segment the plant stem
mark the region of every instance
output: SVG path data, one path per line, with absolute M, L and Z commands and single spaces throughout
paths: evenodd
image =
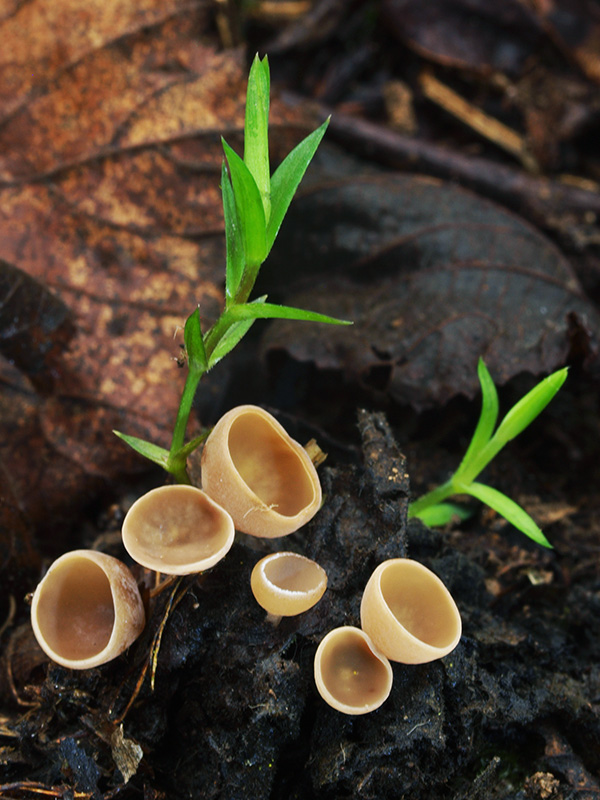
M 181 398 L 174 430 L 167 466 L 169 472 L 173 474 L 178 483 L 189 484 L 191 483 L 186 467 L 186 459 L 178 454 L 184 444 L 185 434 L 195 395 L 198 385 L 205 371 L 190 366 Z
M 244 269 L 240 283 L 235 295 L 235 300 L 233 304 L 242 304 L 247 302 L 256 281 L 261 264 L 247 264 Z
M 237 305 L 237 303 L 229 305 L 229 309 L 223 311 L 220 316 L 204 337 L 204 343 L 206 355 L 209 362 L 210 362 L 210 358 L 217 345 L 232 324 L 228 310 Z
M 451 479 L 422 496 L 417 500 L 409 505 L 408 514 L 409 518 L 415 517 L 422 511 L 445 500 L 449 497 L 458 492 L 457 488 Z

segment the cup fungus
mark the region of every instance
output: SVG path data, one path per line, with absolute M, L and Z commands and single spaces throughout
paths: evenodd
M 230 410 L 219 421 L 206 441 L 202 456 L 202 485 L 204 490 L 230 513 L 238 530 L 258 537 L 269 538 L 283 536 L 295 531 L 311 519 L 320 507 L 322 496 L 319 479 L 315 468 L 305 449 L 291 437 L 274 417 L 259 407 L 244 405 Z
M 378 708 L 388 697 L 392 688 L 393 675 L 390 663 L 383 653 L 379 652 L 367 634 L 356 627 L 346 626 L 331 630 L 320 643 L 315 656 L 314 671 L 316 686 L 323 699 L 335 709 L 349 715 L 366 714 Z
M 398 558 L 385 561 L 376 568 L 366 586 L 361 603 L 361 626 L 375 644 L 389 659 L 407 664 L 425 663 L 445 656 L 455 648 L 460 639 L 462 627 L 459 611 L 450 593 L 441 580 L 430 570 L 415 560 Z
M 122 526 L 122 535 L 124 546 L 133 559 L 147 568 L 167 574 L 184 575 L 202 571 L 213 566 L 225 556 L 233 544 L 235 529 L 230 515 L 199 488 L 185 485 L 168 485 L 151 490 L 137 500 L 128 511 Z
M 293 616 L 308 610 L 320 600 L 326 590 L 327 576 L 322 567 L 312 560 L 301 555 L 291 552 L 276 552 L 262 558 L 255 566 L 251 575 L 251 588 L 257 602 L 275 619 L 285 616 Z
M 31 608 L 31 620 L 35 637 L 44 651 L 53 661 L 72 669 L 84 669 L 98 666 L 117 657 L 141 634 L 145 623 L 145 613 L 136 582 L 128 568 L 117 559 L 103 553 L 90 550 L 77 550 L 65 554 L 55 561 L 35 590 Z

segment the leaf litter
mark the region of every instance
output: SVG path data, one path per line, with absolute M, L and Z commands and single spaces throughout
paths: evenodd
M 481 355 L 500 385 L 521 372 L 546 373 L 565 363 L 577 329 L 587 337 L 589 363 L 596 359 L 600 318 L 594 306 L 587 300 L 568 261 L 552 242 L 514 214 L 459 187 L 418 175 L 369 175 L 313 178 L 314 184 L 299 197 L 292 212 L 293 223 L 283 230 L 268 269 L 276 292 L 301 292 L 297 302 L 321 308 L 328 303 L 332 313 L 355 321 L 349 331 L 293 330 L 281 321 L 270 328 L 264 339 L 265 351 L 283 349 L 298 361 L 313 361 L 318 368 L 340 371 L 345 377 L 420 410 L 445 403 L 459 393 L 473 398 L 477 390 L 476 363 Z M 287 280 L 277 278 L 285 268 Z

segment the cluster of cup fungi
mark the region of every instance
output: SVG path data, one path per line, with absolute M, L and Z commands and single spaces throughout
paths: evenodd
M 135 562 L 160 574 L 177 575 L 199 573 L 214 566 L 232 547 L 235 531 L 272 539 L 294 532 L 310 520 L 322 505 L 322 494 L 318 474 L 307 450 L 292 438 L 272 415 L 257 406 L 243 405 L 226 412 L 209 435 L 202 454 L 202 489 L 185 485 L 169 485 L 151 490 L 133 503 L 124 520 L 122 534 L 124 547 Z M 346 714 L 365 714 L 379 707 L 389 695 L 393 681 L 389 659 L 408 664 L 424 663 L 446 655 L 457 645 L 461 634 L 461 620 L 456 604 L 439 577 L 415 560 L 397 558 L 379 564 L 366 585 L 361 604 L 361 628 L 346 626 L 331 630 L 319 644 L 314 660 L 315 685 L 327 704 Z M 124 652 L 145 628 L 145 613 L 137 583 L 128 568 L 115 557 L 92 550 L 75 550 L 55 560 L 32 596 L 31 618 L 34 634 L 45 653 L 55 662 L 72 669 L 87 669 L 104 663 Z M 320 600 L 327 587 L 327 574 L 315 561 L 292 552 L 275 552 L 261 559 L 250 574 L 253 595 L 272 620 L 305 612 Z

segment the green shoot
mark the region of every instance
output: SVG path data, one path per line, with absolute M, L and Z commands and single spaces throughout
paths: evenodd
M 116 435 L 140 454 L 162 467 L 181 483 L 189 483 L 186 458 L 206 439 L 207 431 L 186 443 L 185 435 L 197 388 L 202 377 L 236 346 L 257 319 L 290 319 L 332 324 L 352 324 L 315 312 L 269 303 L 266 296 L 249 300 L 261 266 L 269 254 L 291 201 L 326 131 L 328 120 L 290 152 L 272 176 L 270 172 L 268 130 L 270 78 L 267 58 L 260 60 L 257 54 L 251 68 L 247 88 L 243 160 L 223 139 L 224 159 L 221 174 L 221 181 L 226 247 L 225 290 L 225 307 L 216 322 L 203 334 L 199 310 L 194 310 L 185 323 L 184 340 L 188 371 L 182 394 L 169 450 L 137 438 L 115 431 Z
M 514 501 L 494 488 L 474 481 L 481 472 L 507 443 L 528 427 L 550 402 L 566 380 L 568 368 L 561 369 L 544 379 L 511 408 L 494 433 L 498 412 L 498 397 L 496 388 L 484 362 L 480 358 L 478 366 L 478 375 L 482 391 L 482 407 L 478 423 L 465 455 L 458 468 L 451 478 L 443 484 L 410 504 L 408 517 L 416 517 L 431 525 L 447 524 L 456 513 L 460 518 L 463 511 L 459 506 L 445 502 L 451 496 L 463 494 L 471 495 L 487 505 L 536 542 L 546 547 L 551 545 L 533 519 Z

